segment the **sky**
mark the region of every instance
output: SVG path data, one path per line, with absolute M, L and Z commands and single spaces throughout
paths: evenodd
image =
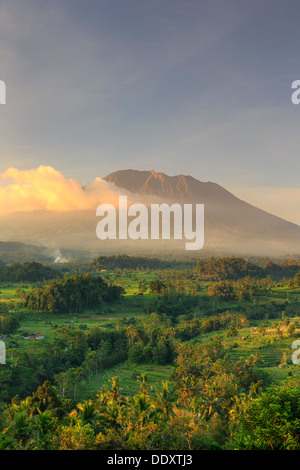
M 300 38 L 299 18 L 300 4 L 298 0 L 59 0 L 0 0 L 0 80 L 5 81 L 7 89 L 6 105 L 0 105 L 0 196 L 12 192 L 11 204 L 16 204 L 28 181 L 28 175 L 46 175 L 37 168 L 50 168 L 49 172 L 66 181 L 68 185 L 86 185 L 114 171 L 122 169 L 153 170 L 173 175 L 188 174 L 202 181 L 214 181 L 248 202 L 300 225 L 300 193 L 299 184 L 300 160 L 298 156 L 300 120 L 300 107 L 291 103 L 291 83 L 300 78 L 299 48 Z

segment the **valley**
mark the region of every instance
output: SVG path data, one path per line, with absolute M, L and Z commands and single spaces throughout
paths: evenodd
M 11 265 L 9 270 L 2 267 L 0 303 L 2 324 L 1 337 L 6 346 L 6 364 L 0 365 L 0 398 L 2 413 L 2 431 L 0 445 L 4 448 L 78 448 L 133 448 L 174 449 L 165 441 L 149 441 L 150 427 L 168 427 L 168 435 L 173 437 L 176 447 L 187 448 L 181 439 L 187 435 L 192 449 L 243 448 L 240 435 L 242 423 L 241 406 L 249 407 L 270 391 L 300 389 L 300 366 L 292 362 L 292 342 L 300 336 L 300 289 L 298 260 L 261 261 L 255 265 L 241 258 L 213 258 L 184 262 L 114 255 L 95 258 L 92 263 L 66 263 L 44 266 L 39 263 L 23 265 Z M 51 413 L 51 441 L 43 434 L 37 439 L 31 436 L 31 427 L 24 429 L 26 440 L 9 423 L 12 407 L 22 408 L 28 402 L 27 420 L 35 422 L 33 407 L 38 394 L 56 396 L 62 413 L 58 419 L 57 408 L 39 405 L 39 413 Z M 121 297 L 103 302 L 85 307 L 80 298 L 84 283 L 102 280 L 99 286 L 109 286 L 120 289 Z M 86 443 L 62 444 L 63 427 L 71 432 L 90 433 Z M 71 309 L 47 301 L 47 296 L 53 284 L 67 303 L 73 298 Z M 122 420 L 123 431 L 104 418 L 110 407 L 120 407 L 118 420 Z M 132 424 L 139 423 L 142 443 L 138 444 L 137 436 L 128 441 Z M 93 410 L 95 421 L 83 417 L 83 408 L 87 414 L 88 406 Z M 42 274 L 50 279 L 42 281 L 25 280 Z M 63 290 L 74 280 L 79 287 L 72 291 Z M 157 414 L 155 407 L 158 400 L 166 409 Z M 22 271 L 23 281 L 13 281 Z M 36 305 L 34 299 L 40 298 L 44 302 Z M 115 444 L 107 442 L 109 435 Z M 181 433 L 177 427 L 184 426 Z

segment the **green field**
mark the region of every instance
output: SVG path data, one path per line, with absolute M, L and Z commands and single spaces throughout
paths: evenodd
M 117 323 L 125 325 L 132 317 L 136 320 L 147 318 L 146 305 L 156 297 L 148 291 L 142 295 L 139 292 L 138 281 L 144 279 L 148 282 L 159 274 L 155 272 L 146 272 L 118 273 L 104 273 L 110 277 L 110 281 L 121 285 L 126 291 L 121 303 L 97 312 L 86 312 L 78 315 L 67 313 L 55 314 L 39 313 L 22 309 L 19 296 L 17 292 L 20 288 L 28 292 L 36 285 L 32 283 L 1 283 L 0 288 L 0 304 L 9 305 L 16 311 L 20 313 L 21 323 L 19 330 L 13 334 L 11 339 L 20 351 L 38 351 L 45 347 L 54 340 L 56 330 L 63 326 L 69 329 L 80 329 L 86 331 L 95 326 L 105 329 L 114 329 Z M 291 338 L 278 339 L 270 326 L 266 328 L 266 335 L 261 337 L 257 330 L 258 322 L 253 321 L 249 328 L 239 330 L 237 337 L 229 338 L 221 332 L 212 332 L 193 339 L 192 342 L 205 342 L 216 336 L 222 336 L 230 356 L 235 360 L 253 355 L 259 358 L 258 366 L 265 371 L 274 379 L 274 384 L 291 378 L 298 383 L 300 379 L 300 367 L 291 363 Z M 88 384 L 84 384 L 83 388 L 90 392 L 100 387 L 110 378 L 114 375 L 119 375 L 123 390 L 129 393 L 137 390 L 136 379 L 132 379 L 134 366 L 124 363 L 95 376 Z M 281 287 L 274 287 L 269 293 L 257 295 L 255 300 L 256 306 L 268 302 L 282 302 L 292 298 L 296 300 L 300 291 Z M 136 370 L 140 373 L 149 371 L 152 383 L 158 385 L 163 380 L 170 378 L 171 366 L 156 366 L 152 364 L 136 366 Z M 236 301 L 225 302 L 220 300 L 216 304 L 216 308 L 235 308 L 241 303 Z M 20 333 L 45 335 L 45 340 L 30 340 L 20 339 Z M 206 292 L 207 285 L 211 284 L 211 281 L 203 281 L 198 289 L 200 296 Z M 286 365 L 282 368 L 278 367 L 283 361 L 286 356 Z M 247 300 L 246 304 L 253 305 L 253 300 Z

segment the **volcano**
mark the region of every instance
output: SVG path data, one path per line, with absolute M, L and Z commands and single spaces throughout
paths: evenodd
M 300 227 L 292 223 L 258 208 L 240 199 L 221 186 L 213 182 L 202 182 L 189 175 L 183 175 L 169 176 L 161 172 L 149 171 L 139 171 L 130 169 L 117 171 L 108 175 L 103 179 L 118 187 L 142 197 L 147 196 L 159 197 L 163 200 L 180 203 L 197 203 L 205 205 L 205 247 L 220 249 L 226 253 L 277 254 L 300 253 Z

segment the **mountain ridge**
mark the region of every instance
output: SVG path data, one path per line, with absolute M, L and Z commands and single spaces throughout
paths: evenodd
M 200 183 L 205 190 L 207 195 L 207 200 L 202 203 L 210 201 L 214 191 L 218 191 L 224 197 L 236 198 L 234 195 L 218 184 L 213 182 L 202 182 L 189 175 L 181 175 L 169 176 L 162 172 L 157 172 L 153 170 L 137 170 L 129 169 L 127 170 L 119 170 L 104 177 L 103 179 L 114 184 L 118 187 L 137 194 L 151 194 L 157 196 L 170 198 L 179 197 L 185 200 L 199 200 L 199 195 L 194 193 Z

